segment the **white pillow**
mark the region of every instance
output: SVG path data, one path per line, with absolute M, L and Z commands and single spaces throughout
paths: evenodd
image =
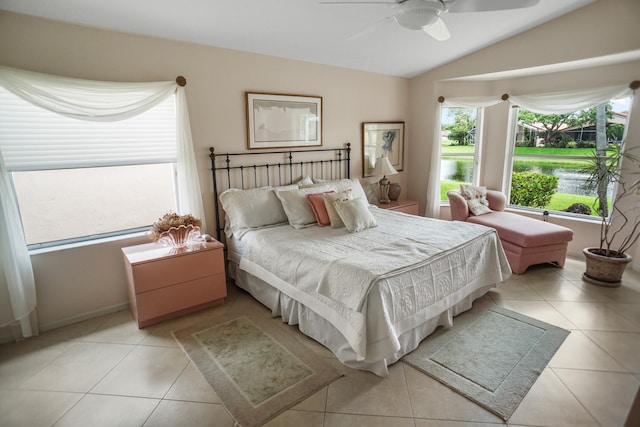
M 334 201 L 340 200 L 344 201 L 346 200 L 350 200 L 353 198 L 351 189 L 336 193 L 327 193 L 323 194 L 325 205 L 330 221 L 331 228 L 339 228 L 344 226 L 344 222 L 343 222 L 334 205 Z
M 250 229 L 287 222 L 287 217 L 282 205 L 271 187 L 264 187 L 260 188 L 244 190 L 236 189 L 229 189 L 220 194 L 220 202 L 225 212 L 228 223 L 228 236 L 234 235 L 239 238 Z
M 375 182 L 366 182 L 361 185 L 366 195 L 367 201 L 371 204 L 378 204 L 379 201 L 378 196 L 379 188 L 379 184 L 376 180 Z
M 275 190 L 275 194 L 280 201 L 290 225 L 296 228 L 302 228 L 317 223 L 316 218 L 309 204 L 306 199 L 306 195 L 320 193 L 333 190 L 333 187 L 327 186 L 318 186 L 320 187 L 305 188 L 290 190 Z
M 351 232 L 358 232 L 378 225 L 375 219 L 369 210 L 368 204 L 365 199 L 359 198 L 353 198 L 355 199 L 345 201 L 341 200 L 334 201 L 334 206 L 344 223 L 347 229 Z
M 367 199 L 367 196 L 359 180 L 357 179 L 343 179 L 330 182 L 331 185 L 336 187 L 337 191 L 341 191 L 351 189 L 352 193 L 353 199 L 362 198 L 366 203 Z
M 360 197 L 367 201 L 367 196 L 359 180 L 357 179 L 338 179 L 340 180 L 326 181 L 320 181 L 314 180 L 316 183 L 312 185 L 300 185 L 299 188 L 307 188 L 320 186 L 325 185 L 329 185 L 333 187 L 338 192 L 344 191 L 351 188 L 353 197 L 354 198 Z
M 467 201 L 468 206 L 470 211 L 473 215 L 480 215 L 492 212 L 489 206 L 488 200 L 486 198 L 486 187 L 479 187 L 462 184 L 460 186 L 460 191 L 462 195 Z
M 295 185 L 302 186 L 312 185 L 315 183 L 314 182 L 311 177 L 307 176 L 306 176 L 298 179 L 295 183 Z

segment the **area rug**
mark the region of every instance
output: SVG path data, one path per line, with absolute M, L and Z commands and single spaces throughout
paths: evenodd
M 456 319 L 452 328 L 438 330 L 422 342 L 416 350 L 404 357 L 403 361 L 430 376 L 507 421 L 570 332 L 569 331 L 497 306 L 479 311 L 470 321 L 464 321 L 462 326 L 456 327 Z
M 176 340 L 214 390 L 222 402 L 240 426 L 247 427 L 261 425 L 341 376 L 341 372 L 293 337 L 278 320 L 252 314 L 226 314 L 191 327 L 172 332 Z

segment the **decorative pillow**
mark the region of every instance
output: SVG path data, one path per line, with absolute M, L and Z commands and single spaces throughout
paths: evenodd
M 366 203 L 367 199 L 367 196 L 359 180 L 357 179 L 341 179 L 343 180 L 332 181 L 331 185 L 336 187 L 337 191 L 341 191 L 351 189 L 352 193 L 353 199 L 362 198 Z
M 220 194 L 219 198 L 226 215 L 226 219 L 228 222 L 228 235 L 234 235 L 239 238 L 250 229 L 272 225 L 287 222 L 287 216 L 278 198 L 271 187 L 263 187 L 249 190 L 229 189 Z
M 307 194 L 306 198 L 316 218 L 317 224 L 320 226 L 330 226 L 330 219 L 325 204 L 323 194 L 335 193 L 334 189 L 330 191 L 326 193 L 314 194 Z
M 300 188 L 308 188 L 320 186 L 325 185 L 329 185 L 334 188 L 338 192 L 346 190 L 351 188 L 353 197 L 354 199 L 360 197 L 367 201 L 367 196 L 359 180 L 357 179 L 342 179 L 330 181 L 318 181 L 314 179 L 315 184 L 311 185 L 300 185 Z
M 306 199 L 306 194 L 323 193 L 334 189 L 328 186 L 316 187 L 282 191 L 276 189 L 275 194 L 280 201 L 290 225 L 296 228 L 303 228 L 317 222 L 314 214 L 309 204 Z
M 351 189 L 336 193 L 324 193 L 323 198 L 325 203 L 325 207 L 327 211 L 330 221 L 331 228 L 339 228 L 344 226 L 344 223 L 340 217 L 333 203 L 337 200 L 350 200 L 353 198 Z
M 470 211 L 473 215 L 480 215 L 485 214 L 491 212 L 488 201 L 486 198 L 486 187 L 478 187 L 462 184 L 460 186 L 460 191 L 462 195 L 467 201 L 468 206 Z
M 375 219 L 369 210 L 368 204 L 365 199 L 359 198 L 353 198 L 355 199 L 345 201 L 341 200 L 334 201 L 334 206 L 344 223 L 347 229 L 351 232 L 358 232 L 378 225 Z
M 365 193 L 368 203 L 373 204 L 378 204 L 379 200 L 378 195 L 379 189 L 379 185 L 377 181 L 375 182 L 366 182 L 361 185 Z

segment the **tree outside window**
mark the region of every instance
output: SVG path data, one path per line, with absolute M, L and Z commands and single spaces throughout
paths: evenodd
M 615 153 L 623 137 L 630 103 L 630 97 L 620 100 L 613 100 L 590 109 L 563 114 L 540 114 L 521 109 L 516 109 L 517 125 L 513 133 L 513 162 L 510 193 L 510 201 L 512 205 L 585 215 L 598 215 L 600 209 L 608 210 L 613 190 L 612 185 L 596 188 L 588 182 L 589 173 L 585 169 L 588 157 L 596 155 L 604 162 Z M 594 203 L 596 196 L 600 202 Z
M 469 108 L 442 108 L 441 124 L 441 164 L 440 187 L 440 201 L 448 200 L 446 195 L 447 191 L 460 188 L 460 184 L 471 184 L 477 174 L 477 166 L 476 155 L 479 145 L 476 131 L 478 123 L 478 110 Z

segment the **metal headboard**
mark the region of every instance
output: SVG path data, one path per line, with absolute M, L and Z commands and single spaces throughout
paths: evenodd
M 216 232 L 216 239 L 222 242 L 224 237 L 224 222 L 218 196 L 224 191 L 230 188 L 248 189 L 264 186 L 277 186 L 290 184 L 300 177 L 309 176 L 313 178 L 328 180 L 350 178 L 350 159 L 351 143 L 346 143 L 344 148 L 333 148 L 302 150 L 268 151 L 233 153 L 216 153 L 214 147 L 210 147 L 210 157 L 212 166 L 213 192 L 215 200 Z

